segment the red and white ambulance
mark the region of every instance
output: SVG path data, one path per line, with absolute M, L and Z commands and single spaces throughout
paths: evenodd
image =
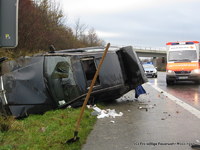
M 170 42 L 166 43 L 167 47 L 167 60 L 166 77 L 166 81 L 168 85 L 173 84 L 177 81 L 194 81 L 199 84 L 200 80 L 200 64 L 199 60 L 200 54 L 200 43 L 197 41 L 182 41 L 180 42 Z

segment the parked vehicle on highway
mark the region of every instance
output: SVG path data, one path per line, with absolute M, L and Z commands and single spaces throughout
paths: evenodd
M 95 47 L 91 48 L 74 49 L 57 51 L 36 56 L 23 58 L 16 61 L 10 61 L 2 64 L 2 75 L 0 78 L 0 113 L 12 115 L 19 118 L 32 114 L 44 113 L 45 111 L 57 108 L 64 108 L 69 105 L 73 105 L 74 106 L 82 104 L 83 100 L 84 100 L 103 53 L 104 51 L 104 47 Z M 147 81 L 145 74 L 138 58 L 132 47 L 110 47 L 100 71 L 97 80 L 90 97 L 90 102 L 106 100 L 112 100 L 120 97 L 124 94 Z
M 167 45 L 167 60 L 166 81 L 168 85 L 173 84 L 177 81 L 193 81 L 197 83 L 199 83 L 200 81 L 200 74 L 199 55 L 200 51 L 199 46 L 199 42 L 197 41 L 184 41 L 182 42 L 169 42 L 165 45 Z
M 143 64 L 144 72 L 145 70 L 145 75 L 148 77 L 153 77 L 157 78 L 157 71 L 156 66 L 155 68 L 153 64 Z

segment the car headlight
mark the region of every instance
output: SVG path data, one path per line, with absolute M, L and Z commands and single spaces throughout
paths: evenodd
M 171 70 L 167 70 L 167 74 L 170 75 L 175 75 L 175 72 Z
M 200 74 L 200 69 L 195 69 L 191 71 L 191 74 Z

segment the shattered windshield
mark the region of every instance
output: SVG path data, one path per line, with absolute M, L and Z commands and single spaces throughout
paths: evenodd
M 169 59 L 168 57 L 169 61 L 196 61 L 197 59 L 197 52 L 194 50 L 182 50 L 180 51 L 170 51 L 169 54 Z
M 54 99 L 59 103 L 59 105 L 65 104 L 66 102 L 71 100 L 75 98 L 79 95 L 79 91 L 75 82 L 73 74 L 71 67 L 71 63 L 70 58 L 69 56 L 46 56 L 45 59 L 44 69 L 45 71 L 45 78 L 46 76 L 48 86 L 50 90 L 53 95 Z

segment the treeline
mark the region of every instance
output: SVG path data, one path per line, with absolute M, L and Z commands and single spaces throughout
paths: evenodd
M 97 35 L 93 28 L 89 29 L 86 24 L 81 24 L 79 18 L 74 24 L 74 28 L 68 26 L 64 24 L 67 21 L 60 7 L 59 3 L 57 3 L 53 0 L 19 0 L 19 27 L 18 25 L 19 40 L 18 45 L 15 50 L 17 51 L 20 50 L 32 51 L 39 50 L 48 50 L 49 45 L 54 45 L 57 50 L 64 49 L 84 47 L 93 46 L 98 46 L 104 44 L 104 43 Z

